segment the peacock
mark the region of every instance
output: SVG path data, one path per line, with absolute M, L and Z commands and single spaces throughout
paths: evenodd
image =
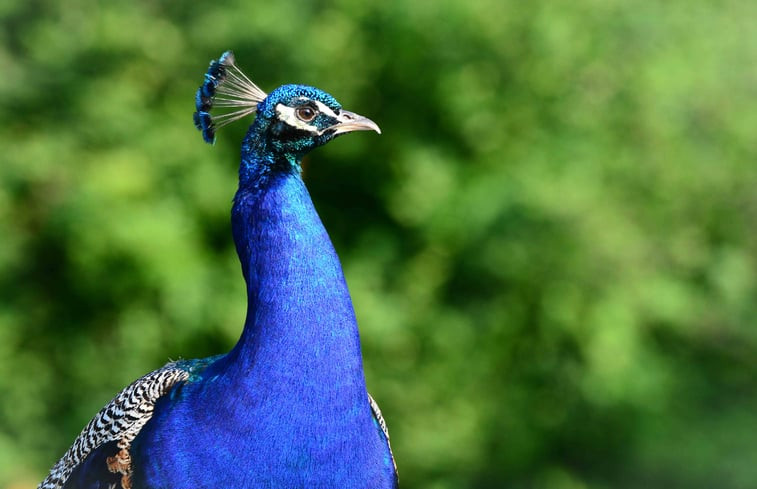
M 232 233 L 248 292 L 247 316 L 240 339 L 228 353 L 202 359 L 174 361 L 142 377 L 125 388 L 89 422 L 38 489 L 75 488 L 89 489 L 276 488 L 397 488 L 398 478 L 386 425 L 378 406 L 366 390 L 356 316 L 337 255 L 301 177 L 301 160 L 308 152 L 345 133 L 366 130 L 381 131 L 375 122 L 342 108 L 332 95 L 311 86 L 287 83 L 266 94 L 237 67 L 233 53 L 227 50 L 218 60 L 213 60 L 196 95 L 194 121 L 206 142 L 215 143 L 216 129 L 255 112 L 255 118 L 242 142 L 238 186 L 231 212 Z

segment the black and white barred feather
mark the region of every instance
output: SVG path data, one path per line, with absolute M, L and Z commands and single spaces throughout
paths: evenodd
M 395 470 L 395 474 L 397 471 L 397 465 L 392 452 L 388 427 L 384 419 L 380 409 L 378 405 L 371 395 L 368 392 L 368 397 L 371 409 L 374 416 L 386 439 L 389 450 Z
M 38 489 L 60 489 L 64 486 L 74 470 L 80 464 L 97 448 L 109 442 L 117 441 L 119 449 L 128 449 L 142 428 L 152 418 L 154 406 L 158 399 L 169 391 L 176 383 L 186 381 L 190 376 L 193 369 L 179 366 L 180 362 L 173 362 L 136 380 L 120 392 L 90 420 L 68 450 L 53 467 L 47 477 L 39 484 Z M 389 435 L 388 428 L 378 405 L 368 393 L 371 410 L 389 445 Z
M 168 392 L 174 384 L 188 379 L 190 375 L 189 371 L 180 367 L 177 362 L 173 362 L 138 379 L 124 389 L 94 416 L 92 420 L 87 424 L 62 458 L 54 465 L 46 479 L 39 484 L 38 489 L 59 489 L 63 487 L 73 471 L 90 453 L 103 444 L 113 441 L 118 441 L 118 448 L 127 449 L 141 429 L 152 416 L 155 403 L 160 397 Z

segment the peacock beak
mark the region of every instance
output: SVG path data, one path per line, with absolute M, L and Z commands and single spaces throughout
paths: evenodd
M 371 130 L 375 131 L 379 134 L 381 134 L 381 130 L 377 124 L 368 118 L 346 110 L 341 110 L 337 119 L 339 122 L 329 128 L 334 130 L 333 135 L 341 134 L 356 131 L 360 131 Z

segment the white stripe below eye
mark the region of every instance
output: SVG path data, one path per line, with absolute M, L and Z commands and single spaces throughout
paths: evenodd
M 276 104 L 276 112 L 278 119 L 297 129 L 298 129 L 318 135 L 320 132 L 318 128 L 299 119 L 295 113 L 295 108 L 290 107 L 283 104 Z

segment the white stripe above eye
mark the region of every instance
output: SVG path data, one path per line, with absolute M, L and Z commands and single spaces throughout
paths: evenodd
M 276 113 L 279 119 L 280 120 L 295 128 L 318 135 L 320 132 L 318 128 L 299 119 L 295 113 L 296 109 L 282 104 L 276 104 Z
M 319 112 L 326 115 L 330 117 L 337 118 L 338 116 L 332 109 L 320 101 L 311 99 L 306 97 L 301 97 L 296 100 L 299 102 L 305 103 L 309 102 L 310 103 L 315 104 Z
M 319 135 L 323 133 L 323 131 L 318 129 L 315 125 L 310 124 L 298 118 L 296 114 L 296 109 L 283 104 L 276 104 L 276 112 L 279 119 L 280 120 L 295 128 Z M 314 103 L 320 113 L 338 120 L 338 116 L 331 108 L 319 101 L 305 98 L 302 98 L 301 101 Z
M 330 117 L 336 118 L 338 117 L 336 113 L 330 108 L 321 102 L 320 102 L 316 100 L 311 101 L 314 102 L 321 113 L 326 115 Z

